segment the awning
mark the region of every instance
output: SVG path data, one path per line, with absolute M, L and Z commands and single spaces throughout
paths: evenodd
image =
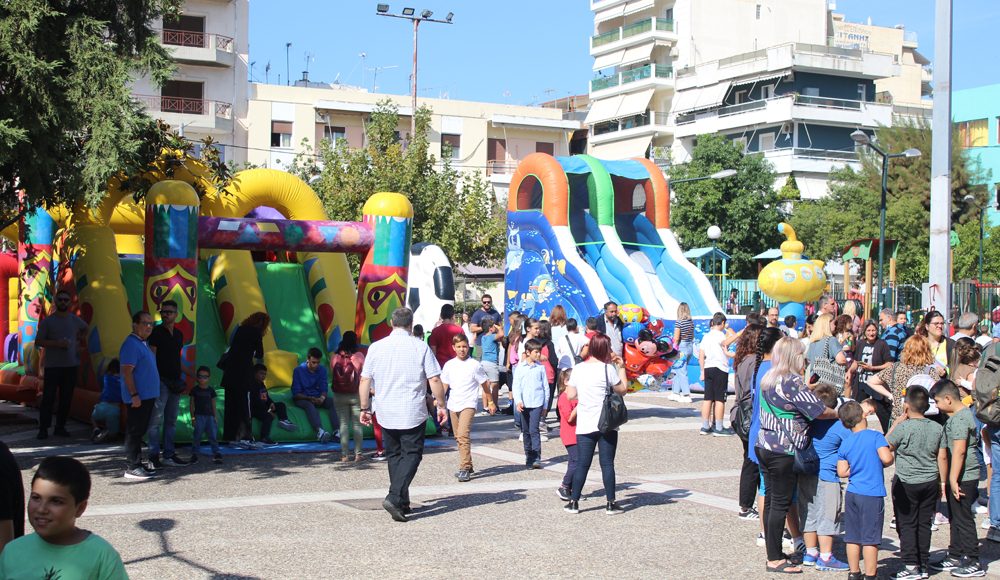
M 741 79 L 733 80 L 732 84 L 736 86 L 741 86 L 754 84 L 767 83 L 771 81 L 781 79 L 787 75 L 790 71 L 783 71 L 781 73 L 746 79 Z
M 654 47 L 653 42 L 645 45 L 633 47 L 626 49 L 620 63 L 622 65 L 628 65 L 639 62 L 645 61 L 649 61 Z
M 672 101 L 672 109 L 676 112 L 681 112 L 690 110 L 694 108 L 698 100 L 703 89 L 699 88 L 677 91 Z
M 643 113 L 647 110 L 655 89 L 651 88 L 642 91 L 628 94 L 625 95 L 619 108 L 616 118 L 627 117 Z
M 595 14 L 595 25 L 600 23 L 651 8 L 655 5 L 655 0 L 631 0 L 631 1 L 600 11 Z
M 591 143 L 591 155 L 601 159 L 607 159 L 612 160 L 645 157 L 652 138 L 651 134 L 644 137 L 637 137 L 604 143 L 598 144 Z
M 675 113 L 711 108 L 719 106 L 724 100 L 732 84 L 732 81 L 724 81 L 717 84 L 686 91 L 678 92 L 674 99 L 672 108 Z
M 590 125 L 610 120 L 615 118 L 624 98 L 621 94 L 610 98 L 592 101 L 587 116 L 585 120 L 585 124 Z
M 593 69 L 594 71 L 613 67 L 620 65 L 622 55 L 622 51 L 616 51 L 608 54 L 601 55 L 595 58 Z

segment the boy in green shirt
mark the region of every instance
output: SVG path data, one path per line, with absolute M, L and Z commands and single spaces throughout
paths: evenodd
M 973 414 L 962 401 L 962 396 L 956 384 L 945 378 L 935 383 L 930 392 L 939 410 L 948 416 L 940 443 L 940 449 L 948 451 L 947 455 L 939 454 L 938 463 L 942 495 L 946 498 L 950 514 L 950 542 L 946 559 L 929 565 L 932 570 L 951 570 L 953 577 L 980 577 L 986 574 L 979 562 L 978 538 L 973 510 L 978 495 L 979 463 L 973 451 L 976 444 L 976 428 Z
M 33 477 L 27 510 L 29 522 L 36 532 L 7 544 L 0 556 L 0 578 L 12 580 L 48 578 L 91 578 L 101 580 L 119 580 L 128 578 L 121 558 L 115 549 L 104 539 L 75 525 L 76 519 L 82 516 L 87 506 L 91 485 L 90 474 L 83 464 L 73 458 L 53 456 L 42 461 Z

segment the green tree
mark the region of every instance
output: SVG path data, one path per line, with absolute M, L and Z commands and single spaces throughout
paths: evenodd
M 879 128 L 876 132 L 880 148 L 896 153 L 914 147 L 922 152 L 922 157 L 892 159 L 889 164 L 886 221 L 886 238 L 900 241 L 897 256 L 897 279 L 905 283 L 920 283 L 928 278 L 931 152 L 931 130 L 924 124 L 903 123 L 896 126 Z M 845 247 L 853 240 L 879 237 L 879 213 L 881 190 L 881 157 L 867 153 L 861 155 L 861 170 L 856 172 L 848 168 L 830 173 L 830 195 L 818 200 L 805 200 L 795 203 L 791 221 L 811 256 L 826 260 L 839 260 Z M 985 189 L 974 185 L 988 179 L 976 162 L 971 162 L 955 136 L 952 143 L 952 214 L 958 226 L 977 216 L 962 199 L 971 194 L 979 204 L 985 203 Z
M 506 248 L 506 215 L 496 202 L 490 186 L 479 172 L 461 172 L 451 165 L 449 152 L 445 151 L 440 168 L 435 157 L 428 153 L 429 109 L 422 107 L 417 111 L 416 134 L 405 148 L 396 134 L 399 123 L 396 105 L 388 100 L 378 103 L 366 127 L 367 146 L 359 149 L 331 145 L 328 141 L 322 141 L 315 156 L 310 149 L 296 157 L 291 171 L 310 182 L 320 196 L 331 220 L 360 220 L 363 205 L 372 194 L 382 191 L 396 191 L 408 196 L 414 208 L 413 241 L 437 244 L 454 263 L 493 265 L 501 264 Z
M 979 279 L 978 267 L 979 261 L 979 241 L 980 229 L 977 214 L 974 219 L 970 219 L 963 224 L 958 225 L 955 229 L 959 238 L 959 245 L 953 249 L 953 274 L 955 279 Z M 1000 262 L 997 258 L 1000 254 L 1000 226 L 991 227 L 986 223 L 984 230 L 985 234 L 983 252 L 983 281 L 995 283 L 1000 280 Z
M 132 0 L 117 2 L 56 2 L 44 0 L 5 0 L 0 6 L 0 122 L 0 226 L 16 218 L 21 208 L 83 203 L 92 205 L 102 198 L 109 178 L 124 172 L 125 177 L 140 173 L 159 154 L 166 137 L 130 95 L 129 85 L 132 78 L 145 74 L 159 84 L 168 79 L 173 67 L 168 52 L 160 45 L 149 23 L 158 17 L 176 15 L 182 0 Z M 25 199 L 19 207 L 16 194 L 23 190 Z
M 718 243 L 719 249 L 730 255 L 729 272 L 734 277 L 751 278 L 756 276 L 756 268 L 752 258 L 757 254 L 780 245 L 783 238 L 777 231 L 777 225 L 785 219 L 785 213 L 774 190 L 775 174 L 769 162 L 759 155 L 745 155 L 739 147 L 721 135 L 700 135 L 689 163 L 671 168 L 671 180 L 705 176 L 724 169 L 735 169 L 738 173 L 731 178 L 683 183 L 671 187 L 674 198 L 671 204 L 671 228 L 685 249 L 710 246 L 711 242 L 707 236 L 707 228 L 715 224 L 722 229 L 722 236 Z

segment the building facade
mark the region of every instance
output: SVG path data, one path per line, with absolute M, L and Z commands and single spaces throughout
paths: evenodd
M 371 93 L 363 89 L 333 85 L 311 86 L 251 85 L 248 112 L 248 162 L 278 169 L 287 168 L 306 143 L 315 150 L 321 140 L 330 140 L 335 146 L 364 147 L 366 143 L 365 126 L 377 103 L 389 98 L 397 105 L 399 114 L 399 135 L 403 138 L 410 132 L 411 101 L 409 96 Z M 572 135 L 583 126 L 579 120 L 563 119 L 563 111 L 557 108 L 533 107 L 442 99 L 420 99 L 419 103 L 432 109 L 429 152 L 439 158 L 447 149 L 453 168 L 482 172 L 493 186 L 498 202 L 505 204 L 511 177 L 519 161 L 530 153 L 543 152 L 555 155 L 568 155 Z
M 590 43 L 596 77 L 590 83 L 591 108 L 586 121 L 590 129 L 589 151 L 599 158 L 649 157 L 663 166 L 687 161 L 699 134 L 721 133 L 742 144 L 747 152 L 765 155 L 778 171 L 777 187 L 793 176 L 804 198 L 826 195 L 826 176 L 833 168 L 858 163 L 850 133 L 857 128 L 868 130 L 893 123 L 893 106 L 907 116 L 926 118 L 924 96 L 930 92 L 927 60 L 917 52 L 916 37 L 903 29 L 850 24 L 825 0 L 591 0 L 595 28 Z
M 952 95 L 952 113 L 955 124 L 953 130 L 958 135 L 960 142 L 971 158 L 978 160 L 983 170 L 987 172 L 988 208 L 987 216 L 991 225 L 1000 225 L 1000 166 L 1000 83 L 976 88 L 954 91 Z
M 171 21 L 159 20 L 153 23 L 161 42 L 170 52 L 177 66 L 173 78 L 159 88 L 149 78 L 141 77 L 133 81 L 132 90 L 134 97 L 145 106 L 150 115 L 163 121 L 195 144 L 195 154 L 200 148 L 200 141 L 208 136 L 217 142 L 220 153 L 226 160 L 240 164 L 246 161 L 247 125 L 249 0 L 187 0 L 178 19 Z

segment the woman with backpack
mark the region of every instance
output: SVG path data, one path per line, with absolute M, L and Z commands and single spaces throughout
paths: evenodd
M 359 462 L 363 460 L 362 450 L 363 436 L 360 414 L 359 389 L 361 372 L 364 362 L 364 355 L 358 351 L 357 338 L 355 331 L 346 331 L 336 353 L 331 359 L 332 388 L 335 408 L 339 419 L 340 429 L 341 462 L 350 462 L 349 445 L 350 437 L 353 430 L 355 446 L 354 461 Z

